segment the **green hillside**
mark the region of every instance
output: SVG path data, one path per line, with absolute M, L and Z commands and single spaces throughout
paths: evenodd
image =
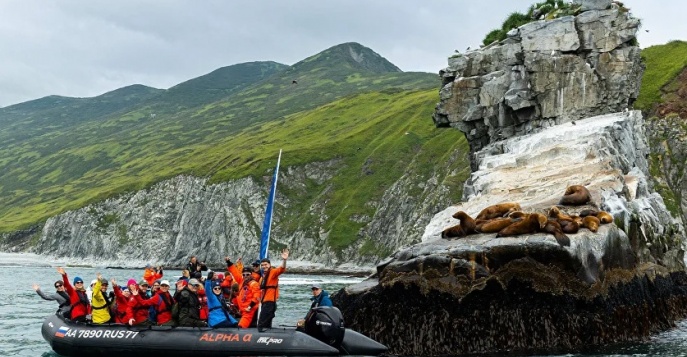
M 658 45 L 649 47 L 642 50 L 642 58 L 646 66 L 646 69 L 643 77 L 639 96 L 635 104 L 635 108 L 645 111 L 649 110 L 656 104 L 661 102 L 662 89 L 676 77 L 687 65 L 687 42 L 681 41 L 672 41 L 664 45 Z
M 441 145 L 442 152 L 452 145 L 466 145 L 460 133 L 449 131 L 435 131 L 430 119 L 438 94 L 437 75 L 425 73 L 403 73 L 376 53 L 358 44 L 344 44 L 327 50 L 289 67 L 274 64 L 254 71 L 258 80 L 252 81 L 240 76 L 245 71 L 220 70 L 184 83 L 136 102 L 129 108 L 119 109 L 108 116 L 72 121 L 73 125 L 53 126 L 38 123 L 31 134 L 13 142 L 0 144 L 0 231 L 9 231 L 40 222 L 53 215 L 127 191 L 143 188 L 161 180 L 181 174 L 210 176 L 216 181 L 252 175 L 262 175 L 274 159 L 277 148 L 285 149 L 284 165 L 295 165 L 338 157 L 364 157 L 384 167 L 378 176 L 372 174 L 370 188 L 358 185 L 355 193 L 346 191 L 345 184 L 360 181 L 351 177 L 341 177 L 342 190 L 348 198 L 367 194 L 395 172 L 383 154 L 396 150 L 409 150 L 396 144 L 413 142 L 413 154 L 434 157 L 442 153 L 420 150 L 426 138 L 441 134 L 450 139 Z M 236 86 L 226 85 L 213 103 L 192 96 L 232 80 Z M 53 111 L 52 118 L 64 118 L 70 115 L 48 105 L 44 110 Z M 385 136 L 391 129 L 410 133 L 398 136 L 399 143 Z M 33 122 L 12 118 L 16 125 L 32 128 Z M 178 98 L 176 110 L 165 110 L 172 97 Z M 0 112 L 0 121 L 10 120 Z M 343 211 L 336 215 L 342 217 L 350 213 Z M 5 128 L 0 128 L 0 135 L 5 134 Z M 351 156 L 353 146 L 357 151 Z
M 95 122 L 142 103 L 161 94 L 163 90 L 153 88 L 140 85 L 132 85 L 92 98 L 74 98 L 55 96 L 50 96 L 0 109 L 0 149 L 27 139 L 48 135 L 57 130 L 69 130 L 86 122 Z

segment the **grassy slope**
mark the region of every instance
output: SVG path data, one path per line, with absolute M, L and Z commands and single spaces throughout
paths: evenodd
M 639 98 L 635 104 L 635 108 L 645 111 L 650 110 L 654 104 L 661 102 L 661 89 L 677 76 L 687 65 L 687 42 L 681 41 L 672 41 L 667 44 L 652 46 L 642 50 L 642 57 L 646 66 L 646 70 L 643 76 L 642 81 Z
M 212 177 L 216 181 L 252 175 L 259 176 L 270 170 L 279 147 L 285 149 L 284 166 L 295 165 L 341 157 L 347 159 L 347 171 L 339 179 L 337 196 L 332 208 L 348 206 L 334 217 L 343 225 L 347 225 L 345 218 L 359 208 L 364 211 L 366 200 L 379 194 L 382 188 L 400 175 L 404 165 L 397 166 L 401 157 L 405 163 L 409 157 L 426 156 L 420 162 L 438 162 L 429 159 L 440 157 L 457 145 L 467 146 L 461 134 L 454 131 L 436 130 L 429 119 L 437 98 L 436 89 L 421 92 L 393 91 L 369 93 L 343 99 L 313 110 L 295 114 L 280 120 L 246 128 L 238 134 L 226 137 L 221 140 L 194 143 L 177 148 L 162 146 L 162 142 L 154 140 L 147 142 L 145 137 L 133 134 L 128 143 L 115 140 L 106 140 L 78 145 L 25 163 L 36 172 L 28 170 L 16 173 L 16 177 L 37 180 L 40 187 L 30 193 L 17 186 L 14 197 L 2 197 L 8 204 L 0 208 L 0 230 L 11 230 L 34 223 L 66 210 L 76 208 L 125 191 L 140 189 L 160 180 L 184 173 Z M 362 160 L 372 158 L 377 174 L 361 179 L 357 177 Z
M 228 163 L 242 167 L 260 160 L 260 153 L 255 153 L 257 145 L 264 143 L 264 139 L 256 134 L 264 123 L 275 121 L 283 122 L 287 116 L 312 109 L 353 93 L 400 88 L 410 89 L 435 88 L 438 83 L 436 75 L 425 73 L 379 73 L 396 67 L 388 67 L 380 56 L 380 68 L 355 66 L 360 63 L 342 60 L 350 47 L 371 58 L 373 52 L 356 43 L 333 47 L 265 79 L 261 80 L 214 103 L 199 102 L 197 89 L 210 89 L 229 79 L 238 80 L 241 85 L 247 82 L 227 68 L 179 85 L 143 105 L 137 104 L 129 111 L 82 123 L 77 126 L 53 127 L 44 135 L 35 135 L 8 145 L 0 145 L 0 231 L 14 230 L 39 222 L 50 216 L 127 191 L 140 189 L 158 181 L 181 174 L 211 175 L 226 165 L 227 161 L 213 162 L 213 148 L 227 144 L 237 137 L 249 137 L 251 144 L 237 161 Z M 169 96 L 186 99 L 175 111 L 165 108 Z M 243 176 L 245 171 L 238 170 L 231 174 L 224 172 L 224 179 Z M 291 78 L 298 78 L 299 84 L 293 86 Z M 32 126 L 31 120 L 17 124 Z M 201 103 L 195 107 L 182 109 L 194 103 Z M 267 70 L 280 69 L 275 64 Z M 311 161 L 306 157 L 303 162 Z

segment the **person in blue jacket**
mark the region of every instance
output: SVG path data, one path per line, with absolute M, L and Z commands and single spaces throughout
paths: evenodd
M 323 290 L 319 284 L 312 284 L 311 288 L 313 296 L 311 298 L 312 303 L 311 305 L 311 309 L 316 307 L 325 306 L 333 306 L 332 302 L 330 298 L 329 293 L 325 290 Z
M 209 312 L 208 317 L 208 325 L 211 327 L 235 327 L 239 323 L 230 315 L 227 304 L 222 292 L 221 281 L 213 279 L 214 273 L 210 272 L 205 282 L 205 286 L 208 308 Z

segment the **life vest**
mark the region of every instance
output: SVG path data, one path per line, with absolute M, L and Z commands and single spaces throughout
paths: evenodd
M 263 292 L 261 302 L 276 302 L 279 296 L 278 281 L 279 276 L 285 271 L 285 268 L 281 267 L 276 268 L 272 267 L 266 272 L 265 276 L 261 279 L 260 284 L 260 288 Z
M 82 305 L 87 313 L 88 313 L 90 307 L 90 303 L 88 299 L 87 293 L 86 291 L 74 290 L 78 298 L 78 299 L 75 303 L 71 304 L 72 311 L 74 308 L 76 306 Z

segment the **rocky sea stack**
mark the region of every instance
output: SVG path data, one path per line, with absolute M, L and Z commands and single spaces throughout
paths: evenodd
M 660 195 L 653 191 L 647 161 L 649 151 L 641 112 L 627 110 L 637 96 L 643 70 L 635 37 L 639 24 L 625 8 L 609 1 L 576 1 L 580 14 L 551 20 L 535 21 L 510 32 L 506 40 L 449 59 L 449 67 L 441 71 L 444 83 L 434 119 L 436 126 L 452 126 L 464 132 L 471 143 L 472 175 L 466 183 L 463 202 L 437 213 L 426 228 L 421 243 L 401 250 L 377 267 L 377 274 L 358 285 L 341 290 L 334 296 L 336 306 L 342 306 L 347 324 L 392 348 L 389 353 L 403 355 L 446 355 L 578 350 L 590 345 L 639 340 L 668 327 L 687 312 L 687 281 L 685 273 L 683 224 L 670 215 Z M 474 217 L 485 207 L 504 202 L 518 202 L 526 212 L 545 213 L 560 200 L 569 185 L 585 185 L 593 198 L 588 205 L 559 207 L 568 214 L 577 214 L 584 209 L 601 209 L 611 213 L 615 222 L 602 225 L 596 233 L 582 228 L 579 233 L 569 234 L 570 246 L 560 246 L 552 235 L 541 233 L 499 238 L 492 234 L 475 234 L 462 238 L 442 239 L 441 230 L 459 223 L 452 215 L 461 210 Z

